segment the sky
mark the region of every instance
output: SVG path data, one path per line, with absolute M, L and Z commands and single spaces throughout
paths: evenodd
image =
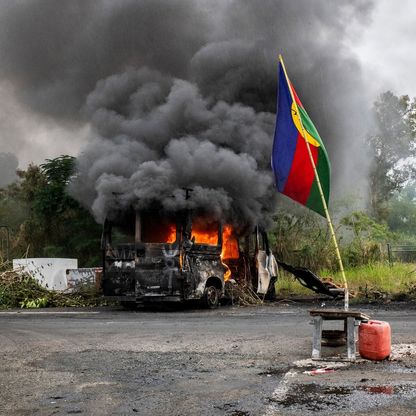
M 397 95 L 408 95 L 416 98 L 416 55 L 414 48 L 416 37 L 416 3 L 412 0 L 402 0 L 398 2 L 390 0 L 377 0 L 368 25 L 359 36 L 351 39 L 351 46 L 356 53 L 362 65 L 367 84 L 373 96 L 390 89 Z
M 403 0 L 398 3 L 391 0 L 376 0 L 372 11 L 364 26 L 357 35 L 351 29 L 351 37 L 346 40 L 362 65 L 363 76 L 366 81 L 367 89 L 366 93 L 370 99 L 376 98 L 381 92 L 391 89 L 395 94 L 407 94 L 412 97 L 416 97 L 416 55 L 413 50 L 416 37 L 416 6 L 413 0 Z M 63 154 L 78 154 L 88 135 L 88 125 L 82 124 L 66 124 L 36 113 L 27 108 L 15 97 L 13 84 L 4 78 L 0 83 L 0 94 L 2 98 L 0 102 L 0 152 L 10 152 L 16 155 L 18 159 L 19 167 L 24 168 L 30 163 L 40 163 L 47 158 L 51 158 Z
M 61 95 L 58 76 L 55 84 L 50 78 L 46 84 L 42 76 L 53 76 L 53 68 L 62 68 L 55 57 L 60 56 L 47 32 L 42 32 L 43 19 L 46 14 L 53 26 L 57 8 L 49 7 L 54 2 L 40 1 L 34 2 L 4 2 L 0 4 L 0 153 L 6 153 L 13 162 L 6 165 L 8 169 L 18 166 L 23 169 L 30 163 L 38 164 L 49 158 L 65 154 L 79 155 L 94 135 L 91 131 L 91 121 L 78 115 L 77 110 L 72 118 L 69 110 L 77 108 L 70 96 Z M 396 2 L 389 0 L 354 0 L 354 19 L 343 9 L 343 19 L 337 21 L 334 15 L 328 30 L 317 34 L 318 41 L 324 44 L 346 47 L 359 64 L 364 87 L 359 86 L 354 93 L 362 95 L 369 105 L 379 94 L 389 89 L 398 95 L 405 94 L 416 97 L 416 56 L 414 49 L 416 34 L 416 4 L 411 0 Z M 156 68 L 163 71 L 171 65 L 175 76 L 187 78 L 186 71 L 180 63 L 187 60 L 191 62 L 202 92 L 204 87 L 212 93 L 212 83 L 197 65 L 214 51 L 204 47 L 201 32 L 209 33 L 209 28 L 204 27 L 205 21 L 197 13 L 189 15 L 189 22 L 179 29 L 193 54 L 183 49 L 181 58 L 171 62 L 161 62 L 164 44 L 171 42 L 169 36 L 164 38 L 164 43 L 157 44 L 157 27 L 149 27 L 148 38 L 126 41 L 132 45 L 123 46 L 123 37 L 111 39 L 111 33 L 103 39 L 93 31 L 100 30 L 100 19 L 110 19 L 108 15 L 112 9 L 111 2 L 105 0 L 101 2 L 71 2 L 85 8 L 85 16 L 92 14 L 100 17 L 80 35 L 92 48 L 78 51 L 68 48 L 69 59 L 80 64 L 68 68 L 68 75 L 76 89 L 86 89 L 85 85 L 94 85 L 88 77 L 95 64 L 98 80 L 118 71 L 117 64 L 108 60 L 105 68 L 100 68 L 94 60 L 95 53 L 100 58 L 99 42 L 109 43 L 114 54 L 113 61 L 121 59 L 134 67 L 141 64 L 141 60 L 154 63 Z M 254 23 L 234 9 L 227 12 L 227 21 L 222 12 L 233 0 L 223 1 L 202 2 L 205 12 L 215 14 L 219 29 L 206 36 L 214 44 L 220 39 L 233 39 L 240 35 L 239 25 L 245 24 L 246 44 L 262 27 L 258 22 Z M 321 21 L 331 21 L 330 11 L 337 12 L 332 0 L 312 2 L 299 0 L 306 8 L 315 3 L 329 7 L 311 8 L 312 13 L 328 13 Z M 130 61 L 125 55 L 129 47 L 136 47 L 134 42 L 148 52 L 146 56 L 136 57 Z M 39 34 L 38 44 L 32 43 L 29 35 L 24 33 L 25 25 L 34 27 Z M 310 19 L 308 17 L 295 24 L 308 29 L 321 19 L 319 15 Z M 311 69 L 296 65 L 295 52 L 289 59 L 296 75 Z M 299 74 L 299 87 L 305 87 L 299 93 L 308 100 L 308 85 Z M 14 54 L 12 48 L 27 42 L 27 49 L 20 55 Z M 136 23 L 123 17 L 122 24 L 126 24 L 126 30 L 134 30 Z M 230 56 L 225 45 L 220 55 L 216 55 L 219 61 Z M 32 59 L 34 67 L 39 67 L 45 72 L 40 77 L 35 70 L 30 78 Z M 292 22 L 288 21 L 286 30 L 279 29 L 279 37 L 289 33 Z M 325 76 L 323 71 L 321 79 L 315 79 L 313 85 L 324 85 Z M 328 102 L 336 95 L 337 87 L 332 84 Z M 68 25 L 73 24 L 73 11 L 68 7 Z M 63 46 L 67 41 L 64 34 L 52 26 L 62 38 Z M 322 66 L 330 62 L 330 55 L 322 58 Z M 330 119 L 323 116 L 319 124 L 329 123 Z M 219 28 L 226 21 L 225 25 L 235 24 L 235 27 Z M 305 50 L 299 50 L 298 54 L 305 59 Z M 147 26 L 144 22 L 137 22 L 137 27 Z M 117 24 L 119 16 L 110 16 Z M 48 55 L 42 62 L 38 55 Z M 342 43 L 338 43 L 337 35 L 342 37 Z M 289 9 L 291 3 L 282 1 Z M 77 84 L 78 70 L 81 83 Z M 253 57 L 261 63 L 263 58 Z M 324 37 L 334 36 L 333 41 Z M 362 10 L 362 18 L 356 15 Z M 49 94 L 55 99 L 48 101 Z M 156 50 L 162 44 L 162 51 Z M 358 70 L 354 62 L 352 68 Z M 270 31 L 264 30 L 268 37 Z M 262 16 L 263 22 L 268 16 Z M 59 103 L 55 97 L 61 97 Z M 87 56 L 92 51 L 94 56 Z M 81 65 L 86 62 L 86 69 Z M 216 91 L 218 97 L 222 92 Z

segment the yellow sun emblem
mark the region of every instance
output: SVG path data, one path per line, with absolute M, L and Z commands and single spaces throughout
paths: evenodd
M 292 118 L 297 129 L 301 135 L 303 138 L 304 136 L 302 133 L 302 128 L 300 120 L 300 116 L 298 115 L 295 103 L 292 103 L 291 110 L 292 114 Z M 320 147 L 320 145 L 318 141 L 311 135 L 309 133 L 304 126 L 304 131 L 306 134 L 306 140 L 312 145 L 316 147 Z

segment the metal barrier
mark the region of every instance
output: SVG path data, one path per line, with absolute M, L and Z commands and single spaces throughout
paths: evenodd
M 392 266 L 394 261 L 407 262 L 416 262 L 416 245 L 393 245 L 388 242 L 387 247 L 389 264 Z

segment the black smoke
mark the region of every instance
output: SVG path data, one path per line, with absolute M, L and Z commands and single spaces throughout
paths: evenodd
M 155 70 L 144 68 L 137 70 L 132 69 L 99 82 L 94 92 L 90 94 L 86 102 L 85 109 L 98 136 L 88 145 L 79 159 L 79 175 L 73 186 L 74 193 L 91 207 L 97 218 L 102 220 L 109 213 L 127 209 L 131 206 L 139 209 L 149 207 L 156 201 L 166 210 L 203 207 L 217 217 L 226 217 L 231 221 L 255 222 L 266 209 L 270 210 L 275 193 L 269 167 L 270 157 L 270 139 L 273 133 L 274 118 L 271 113 L 256 112 L 253 108 L 237 103 L 232 104 L 222 101 L 212 101 L 203 96 L 196 85 L 191 82 L 163 75 Z M 184 187 L 193 188 L 192 198 L 185 200 Z
M 91 210 L 99 221 L 118 210 L 133 206 L 141 209 L 155 202 L 170 210 L 203 206 L 216 216 L 221 216 L 238 223 L 260 221 L 273 212 L 276 199 L 270 167 L 276 93 L 277 55 L 283 53 L 292 80 L 326 144 L 333 166 L 333 190 L 338 193 L 349 184 L 355 185 L 365 170 L 365 156 L 361 150 L 366 120 L 364 89 L 358 64 L 347 46 L 349 28 L 366 22 L 373 2 L 365 0 L 328 2 L 324 0 L 207 1 L 174 0 L 68 1 L 39 0 L 28 2 L 3 3 L 0 17 L 0 75 L 14 83 L 19 99 L 34 111 L 59 119 L 91 123 L 92 136 L 79 157 L 78 176 L 72 187 L 73 194 Z M 191 200 L 186 200 L 182 187 L 193 187 Z

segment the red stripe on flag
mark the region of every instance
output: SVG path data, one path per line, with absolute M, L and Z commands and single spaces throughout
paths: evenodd
M 302 204 L 305 205 L 309 197 L 312 185 L 315 178 L 313 169 L 305 142 L 300 133 L 298 135 L 296 149 L 289 175 L 283 193 L 289 197 Z M 310 145 L 311 150 L 315 164 L 317 164 L 318 154 L 318 148 L 312 145 Z
M 294 88 L 292 84 L 293 83 L 290 83 L 290 87 L 294 96 L 296 102 L 298 106 L 299 106 L 303 108 L 304 108 Z

